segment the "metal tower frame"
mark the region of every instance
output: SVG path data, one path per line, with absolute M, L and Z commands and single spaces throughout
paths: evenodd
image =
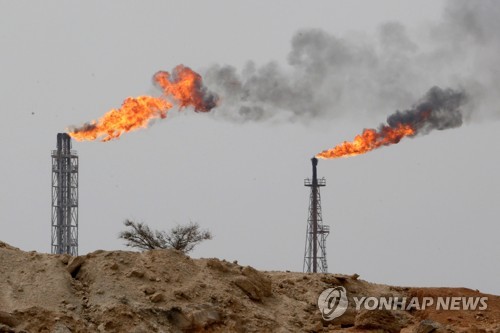
M 311 158 L 313 170 L 312 179 L 304 179 L 304 186 L 311 188 L 310 197 L 309 214 L 307 226 L 305 250 L 303 267 L 303 271 L 309 273 L 316 273 L 318 272 L 327 273 L 328 269 L 326 255 L 326 239 L 329 234 L 329 225 L 323 225 L 321 205 L 320 188 L 326 186 L 326 182 L 325 178 L 317 179 L 317 170 L 318 158 Z
M 69 254 L 73 256 L 78 256 L 78 165 L 79 167 L 77 152 L 71 149 L 71 137 L 65 133 L 58 133 L 57 138 L 57 150 L 53 150 L 51 154 L 52 158 L 52 203 L 51 254 Z

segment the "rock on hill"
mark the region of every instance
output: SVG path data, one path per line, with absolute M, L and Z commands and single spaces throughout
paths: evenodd
M 193 259 L 175 250 L 157 250 L 145 252 L 97 251 L 84 256 L 75 257 L 25 252 L 0 242 L 0 332 L 39 332 L 56 333 L 81 332 L 353 332 L 500 332 L 500 297 L 482 294 L 468 289 L 432 288 L 403 288 L 369 283 L 352 276 L 329 274 L 309 274 L 286 272 L 260 272 L 252 268 L 216 259 Z M 488 309 L 481 311 L 437 311 L 429 309 L 418 311 L 356 310 L 351 298 L 346 314 L 332 321 L 323 321 L 316 304 L 318 296 L 323 290 L 333 286 L 344 286 L 350 296 L 469 296 L 488 296 Z

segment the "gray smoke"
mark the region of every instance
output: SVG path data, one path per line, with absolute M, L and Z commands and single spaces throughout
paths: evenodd
M 467 100 L 466 95 L 464 91 L 455 91 L 451 89 L 442 89 L 438 87 L 433 87 L 428 91 L 424 97 L 414 108 L 403 111 L 398 111 L 391 115 L 387 119 L 387 123 L 390 127 L 395 128 L 399 125 L 409 125 L 415 130 L 415 134 L 426 134 L 433 130 L 441 130 L 458 127 L 462 125 L 463 119 L 461 107 Z
M 357 112 L 365 115 L 385 113 L 414 103 L 423 92 L 434 86 L 447 86 L 466 91 L 470 99 L 463 117 L 470 117 L 469 110 L 473 108 L 479 111 L 475 115 L 499 115 L 497 92 L 500 86 L 500 67 L 498 59 L 500 48 L 500 1 L 489 0 L 481 1 L 454 0 L 448 2 L 445 8 L 442 21 L 413 34 L 401 23 L 391 22 L 382 25 L 372 37 L 342 37 L 317 29 L 299 30 L 292 39 L 287 69 L 274 62 L 259 66 L 250 61 L 241 71 L 229 65 L 218 65 L 208 69 L 203 77 L 207 85 L 221 96 L 221 102 L 216 113 L 238 120 L 249 120 L 258 121 L 272 118 L 307 119 L 314 117 L 337 117 L 347 113 Z M 417 41 L 414 35 L 425 36 Z

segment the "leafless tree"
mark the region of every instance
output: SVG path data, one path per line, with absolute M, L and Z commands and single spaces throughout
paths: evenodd
M 138 248 L 144 250 L 173 248 L 181 251 L 185 253 L 192 251 L 194 247 L 203 241 L 206 240 L 212 239 L 212 234 L 207 230 L 201 230 L 198 223 L 191 222 L 187 225 L 178 225 L 167 231 L 151 230 L 145 223 L 135 222 L 127 219 L 123 224 L 130 229 L 120 232 L 119 238 L 126 240 L 126 246 Z

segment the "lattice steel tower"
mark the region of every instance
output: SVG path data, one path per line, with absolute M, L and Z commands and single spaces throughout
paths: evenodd
M 309 214 L 307 226 L 305 250 L 303 269 L 304 272 L 313 273 L 319 272 L 326 273 L 328 271 L 326 255 L 326 239 L 329 234 L 329 226 L 323 224 L 322 217 L 320 191 L 320 187 L 326 186 L 326 182 L 325 178 L 317 179 L 317 170 L 318 158 L 311 158 L 313 171 L 312 179 L 305 179 L 304 185 L 311 188 L 310 197 Z
M 78 157 L 76 151 L 71 150 L 71 139 L 69 135 L 65 133 L 59 133 L 57 136 L 57 150 L 52 150 L 52 204 L 51 253 L 56 254 L 69 254 L 73 256 L 78 256 Z

